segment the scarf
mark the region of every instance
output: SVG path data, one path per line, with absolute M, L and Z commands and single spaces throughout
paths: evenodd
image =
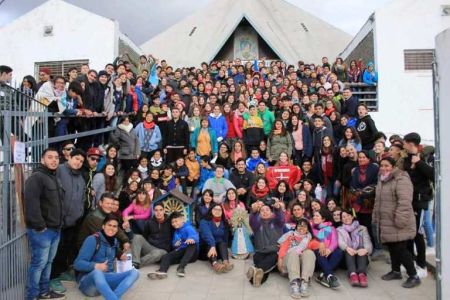
M 368 166 L 368 164 L 364 165 L 360 165 L 359 168 L 359 174 L 358 179 L 360 183 L 364 183 L 366 180 L 366 173 Z
M 360 223 L 356 220 L 349 225 L 342 225 L 343 230 L 340 232 L 344 233 L 345 237 L 345 241 L 347 245 L 349 245 L 352 249 L 356 250 L 362 247 L 360 247 L 361 243 L 362 245 L 361 236 L 359 233 L 359 229 Z
M 122 123 L 123 124 L 119 124 L 117 127 L 122 130 L 123 130 L 128 133 L 132 131 L 131 130 L 133 129 L 133 124 L 129 123 L 131 124 L 126 125 Z
M 315 235 L 317 235 L 316 236 L 320 242 L 323 242 L 328 239 L 330 235 L 332 232 L 332 226 L 331 222 L 327 222 L 327 221 L 317 225 L 316 231 L 317 231 Z
M 160 179 L 162 179 L 163 186 L 167 187 L 171 179 L 172 179 L 173 175 L 169 175 L 168 177 L 164 177 L 164 176 Z
M 265 197 L 269 194 L 270 191 L 268 186 L 266 186 L 263 190 L 257 189 L 256 183 L 252 188 L 252 192 L 256 197 L 258 200 Z
M 148 171 L 148 167 L 144 167 L 139 164 L 138 168 L 137 168 L 140 173 L 147 173 Z
M 155 123 L 153 122 L 149 122 L 151 123 L 144 121 L 143 124 L 144 129 L 153 129 L 155 127 Z
M 221 217 L 214 217 L 213 215 L 212 220 L 214 223 L 220 223 L 222 219 Z
M 303 253 L 303 251 L 307 249 L 310 242 L 312 238 L 310 233 L 308 232 L 309 233 L 303 235 L 299 233 L 299 232 L 295 230 L 296 231 L 291 231 L 287 233 L 288 237 L 284 239 L 285 240 L 281 243 L 280 248 L 278 254 L 279 254 L 279 258 L 283 258 L 284 256 L 290 252 L 295 251 L 297 255 L 299 255 Z M 285 237 L 283 236 L 279 239 L 281 240 Z
M 106 234 L 102 228 L 101 233 L 105 238 L 112 248 L 113 245 L 114 247 L 115 240 L 115 236 L 109 237 L 111 236 L 106 235 Z
M 388 173 L 384 175 L 382 173 L 380 176 L 380 180 L 384 182 L 387 180 L 391 173 L 391 172 Z
M 157 160 L 156 160 L 152 157 L 150 161 L 152 166 L 155 167 L 160 167 L 162 165 L 163 161 L 163 159 L 161 158 Z

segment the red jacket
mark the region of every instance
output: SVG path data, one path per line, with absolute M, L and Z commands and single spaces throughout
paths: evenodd
M 277 184 L 280 180 L 284 180 L 288 182 L 290 189 L 293 190 L 295 184 L 299 182 L 302 174 L 301 169 L 296 166 L 292 165 L 285 166 L 272 166 L 268 168 L 266 174 L 266 178 L 268 181 L 270 189 L 275 189 Z

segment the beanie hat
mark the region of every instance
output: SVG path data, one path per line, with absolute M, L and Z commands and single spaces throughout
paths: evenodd
M 411 132 L 413 133 L 409 133 L 404 136 L 404 141 L 407 142 L 411 142 L 415 144 L 415 145 L 419 145 L 421 141 L 421 138 L 419 134 L 415 132 Z
M 46 67 L 41 67 L 39 70 L 39 72 L 46 73 L 44 74 L 51 75 L 51 71 L 50 68 Z
M 109 77 L 109 75 L 105 70 L 101 70 L 100 72 L 99 70 L 98 77 L 102 76 L 106 75 L 105 76 Z

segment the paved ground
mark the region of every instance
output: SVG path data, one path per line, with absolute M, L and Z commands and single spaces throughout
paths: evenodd
M 150 270 L 154 270 L 157 266 L 150 266 L 140 269 L 141 276 L 133 288 L 125 295 L 124 299 L 132 300 L 150 299 L 155 300 L 178 299 L 186 300 L 191 299 L 199 300 L 203 299 L 220 300 L 255 299 L 259 300 L 272 299 L 291 299 L 289 296 L 288 279 L 282 277 L 277 273 L 271 274 L 267 282 L 259 288 L 255 288 L 248 283 L 245 277 L 246 270 L 251 264 L 251 260 L 241 261 L 233 260 L 235 267 L 230 273 L 217 275 L 213 273 L 206 262 L 199 261 L 194 264 L 187 265 L 185 278 L 178 278 L 175 273 L 176 266 L 171 267 L 168 279 L 155 281 L 148 280 L 146 275 Z M 311 296 L 307 299 L 360 300 L 379 300 L 395 299 L 422 300 L 435 299 L 435 281 L 429 273 L 429 277 L 423 280 L 421 286 L 410 290 L 402 288 L 401 281 L 385 282 L 380 279 L 381 275 L 389 271 L 389 266 L 383 261 L 371 263 L 368 276 L 369 282 L 369 287 L 365 289 L 351 287 L 346 279 L 345 270 L 338 271 L 338 276 L 341 282 L 341 287 L 337 290 L 330 290 L 313 281 L 311 289 Z M 64 283 L 68 290 L 66 299 L 86 299 L 79 291 L 73 283 Z M 102 299 L 100 297 L 88 299 Z

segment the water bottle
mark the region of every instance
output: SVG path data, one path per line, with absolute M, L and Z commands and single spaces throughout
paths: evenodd
M 315 192 L 315 198 L 319 200 L 322 204 L 322 188 L 320 184 L 317 184 L 317 185 L 314 192 Z

